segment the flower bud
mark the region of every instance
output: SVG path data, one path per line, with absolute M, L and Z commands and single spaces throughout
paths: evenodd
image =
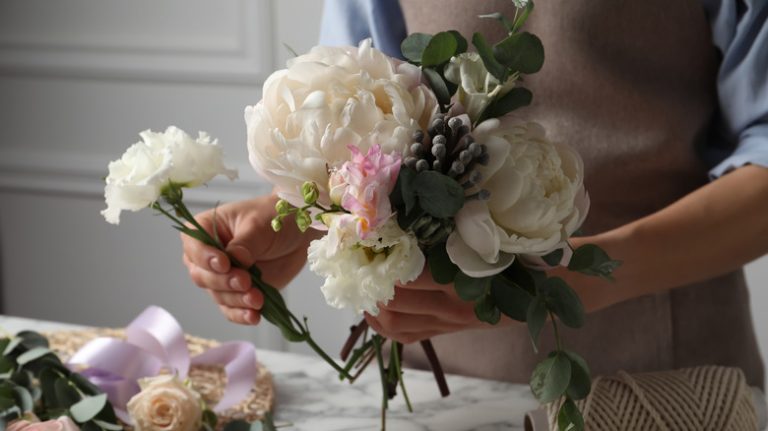
M 335 170 L 330 173 L 329 180 L 329 196 L 332 203 L 337 206 L 341 206 L 342 199 L 347 187 L 347 184 L 342 175 L 338 170 Z
M 283 226 L 283 224 L 280 216 L 277 216 L 271 220 L 271 226 L 273 230 L 273 231 L 277 232 L 281 230 Z
M 291 206 L 288 202 L 282 199 L 278 200 L 275 206 L 276 211 L 278 215 L 283 216 L 289 214 Z
M 315 204 L 319 196 L 319 191 L 317 185 L 313 182 L 308 181 L 303 184 L 301 190 L 304 201 L 306 204 L 311 205 Z
M 296 222 L 297 226 L 301 232 L 305 232 L 309 228 L 312 223 L 311 217 L 308 211 L 301 210 L 296 213 Z

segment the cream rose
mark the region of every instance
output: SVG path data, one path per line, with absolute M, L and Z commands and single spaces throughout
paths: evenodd
M 324 284 L 321 288 L 328 304 L 337 308 L 349 308 L 358 313 L 367 312 L 374 315 L 378 314 L 378 302 L 386 303 L 394 297 L 394 285 L 398 282 L 405 283 L 415 280 L 424 268 L 425 258 L 418 245 L 418 241 L 413 234 L 402 231 L 394 220 L 390 220 L 365 240 L 360 239 L 356 231 L 355 217 L 349 214 L 330 216 L 330 225 L 328 234 L 318 240 L 312 241 L 308 250 L 308 261 L 313 272 L 325 278 Z
M 371 47 L 371 40 L 365 40 L 358 47 L 315 47 L 310 52 L 289 61 L 287 69 L 274 72 L 263 85 L 263 99 L 255 106 L 248 106 L 245 111 L 250 159 L 251 163 L 258 172 L 276 186 L 280 196 L 296 206 L 303 206 L 300 188 L 305 181 L 312 181 L 321 188 L 320 203 L 330 204 L 329 189 L 329 169 L 338 168 L 351 157 L 347 146 L 356 146 L 365 154 L 373 144 L 380 144 L 383 153 L 404 153 L 415 130 L 425 128 L 438 107 L 434 95 L 421 81 L 421 72 L 417 67 L 393 59 Z
M 131 398 L 127 405 L 128 412 L 134 422 L 136 431 L 196 431 L 201 427 L 202 411 L 202 401 L 199 394 L 185 385 L 174 376 L 170 375 L 163 375 L 158 377 L 143 379 L 139 381 L 141 392 Z
M 80 429 L 70 417 L 66 416 L 62 416 L 57 419 L 40 422 L 32 422 L 25 420 L 18 420 L 11 423 L 7 429 L 7 431 L 79 431 Z
M 445 69 L 445 78 L 458 86 L 457 100 L 465 109 L 470 118 L 474 122 L 478 120 L 485 109 L 494 98 L 503 96 L 515 87 L 515 77 L 510 77 L 505 83 L 501 84 L 498 79 L 489 73 L 479 55 L 475 52 L 466 52 L 452 58 Z
M 105 196 L 107 208 L 100 213 L 112 224 L 119 224 L 119 217 L 122 210 L 139 211 L 157 201 L 163 188 L 170 182 L 189 187 L 195 187 L 207 182 L 217 175 L 222 174 L 232 179 L 237 178 L 237 171 L 224 167 L 223 158 L 223 151 L 216 140 L 212 141 L 206 133 L 200 131 L 198 139 L 194 139 L 181 129 L 171 126 L 164 133 L 153 132 L 149 130 L 140 133 L 142 140 L 128 148 L 121 158 L 109 164 L 109 174 L 106 179 Z
M 478 277 L 493 275 L 511 264 L 516 254 L 541 256 L 566 245 L 566 241 L 582 223 L 587 214 L 589 203 L 583 184 L 583 163 L 576 150 L 564 144 L 553 143 L 546 139 L 544 129 L 536 123 L 524 123 L 509 117 L 484 121 L 473 133 L 476 141 L 486 145 L 490 156 L 489 166 L 479 168 L 484 180 L 477 186 L 490 191 L 491 199 L 487 201 L 469 201 L 456 215 L 456 229 L 448 239 L 447 250 L 450 257 L 467 275 Z

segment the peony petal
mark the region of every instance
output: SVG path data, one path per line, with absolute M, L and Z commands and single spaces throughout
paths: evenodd
M 468 246 L 457 232 L 453 232 L 448 238 L 446 245 L 446 249 L 452 262 L 456 264 L 464 274 L 474 277 L 479 278 L 491 276 L 499 273 L 513 263 L 516 255 L 502 252 L 500 252 L 496 263 L 491 264 L 480 257 L 472 248 Z
M 471 248 L 483 259 L 489 263 L 495 263 L 498 259 L 500 243 L 499 233 L 496 224 L 492 218 L 486 202 L 478 200 L 474 200 L 465 203 L 455 217 L 456 231 L 463 239 L 467 246 Z

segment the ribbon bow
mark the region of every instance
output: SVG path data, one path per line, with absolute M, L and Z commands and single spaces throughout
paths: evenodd
M 252 344 L 244 342 L 227 342 L 191 358 L 181 326 L 167 310 L 157 306 L 149 306 L 126 327 L 126 341 L 113 338 L 103 337 L 92 340 L 75 353 L 67 363 L 72 367 L 86 367 L 82 374 L 106 393 L 119 418 L 128 424 L 132 423 L 126 409 L 128 401 L 140 391 L 138 379 L 157 376 L 161 370 L 166 369 L 174 373 L 182 380 L 186 378 L 191 365 L 222 365 L 228 378 L 221 400 L 213 407 L 213 411 L 223 411 L 235 405 L 248 395 L 257 376 L 256 354 Z

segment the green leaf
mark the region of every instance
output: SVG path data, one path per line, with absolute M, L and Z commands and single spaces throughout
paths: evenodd
M 537 296 L 531 301 L 527 311 L 526 320 L 533 345 L 534 350 L 538 352 L 538 342 L 539 336 L 546 322 L 547 312 L 546 304 L 542 298 Z
M 472 41 L 487 70 L 502 83 L 507 81 L 508 73 L 508 68 L 498 62 L 494 56 L 492 48 L 488 44 L 482 34 L 476 32 L 473 36 Z
M 69 408 L 72 407 L 81 401 L 81 397 L 77 390 L 65 379 L 59 378 L 54 385 L 58 406 L 65 408 Z M 91 418 L 89 418 L 78 422 L 85 422 Z
M 607 253 L 598 246 L 593 244 L 586 244 L 574 250 L 573 255 L 568 266 L 569 270 L 583 273 L 588 275 L 601 277 L 606 279 L 613 280 L 612 275 L 613 271 L 621 265 L 622 261 L 612 260 Z
M 10 380 L 16 384 L 23 387 L 30 388 L 35 380 L 32 372 L 28 370 L 20 370 L 10 375 Z
M 12 358 L 3 355 L 0 359 L 0 374 L 10 376 L 16 368 L 16 363 Z
M 436 34 L 432 37 L 422 53 L 421 62 L 424 67 L 431 67 L 440 65 L 450 60 L 457 50 L 458 44 L 454 35 L 449 32 L 441 32 Z
M 458 266 L 451 261 L 446 249 L 446 244 L 443 242 L 432 247 L 428 252 L 427 258 L 431 274 L 434 281 L 440 284 L 449 284 L 453 282 L 459 270 Z
M 493 277 L 491 288 L 491 293 L 497 306 L 501 312 L 511 318 L 521 322 L 526 322 L 528 309 L 533 298 L 526 290 L 517 284 L 510 281 L 500 274 Z
M 216 414 L 211 410 L 209 409 L 205 409 L 202 414 L 202 420 L 204 423 L 209 425 L 210 427 L 215 428 L 218 422 L 218 418 Z
M 495 58 L 499 63 L 516 72 L 528 74 L 538 72 L 542 67 L 544 60 L 544 48 L 539 38 L 529 32 L 524 32 L 511 35 L 504 39 L 493 47 L 493 54 Z
M 530 386 L 534 395 L 540 403 L 545 404 L 554 401 L 563 395 L 567 388 L 571 378 L 571 364 L 568 358 L 563 354 L 557 353 L 552 355 L 537 365 L 532 374 Z
M 23 339 L 19 337 L 10 340 L 3 350 L 3 355 L 8 355 L 14 351 L 23 341 Z
M 405 206 L 406 214 L 410 214 L 415 206 L 416 204 L 416 194 L 413 186 L 413 182 L 417 175 L 416 171 L 407 167 L 403 167 L 400 171 L 397 181 L 399 185 L 402 199 Z
M 46 355 L 52 354 L 51 350 L 45 347 L 35 347 L 25 352 L 18 357 L 16 361 L 18 365 L 22 366 L 37 359 L 41 358 Z
M 584 431 L 584 420 L 582 414 L 579 410 L 574 401 L 570 399 L 567 399 L 560 408 L 557 419 L 559 431 Z
M 581 328 L 584 324 L 585 318 L 585 314 L 582 302 L 575 291 L 563 280 L 557 277 L 547 279 L 545 283 L 546 301 L 550 308 L 566 326 L 573 328 Z
M 482 112 L 482 119 L 499 118 L 519 108 L 530 105 L 533 95 L 528 89 L 521 87 L 515 87 L 498 99 L 494 101 Z
M 454 282 L 454 287 L 459 297 L 466 301 L 475 301 L 481 299 L 489 290 L 492 277 L 478 278 L 474 278 L 467 275 L 462 272 L 457 272 Z
M 124 428 L 120 425 L 104 421 L 97 419 L 93 419 L 93 423 L 97 425 L 104 430 L 115 431 L 122 431 Z
M 458 55 L 467 51 L 468 47 L 468 43 L 466 39 L 458 31 L 454 30 L 448 31 L 453 35 L 457 43 L 456 51 L 454 55 Z
M 563 352 L 568 358 L 571 363 L 571 369 L 572 371 L 571 380 L 568 387 L 567 392 L 568 397 L 577 400 L 583 399 L 587 397 L 591 391 L 591 377 L 589 368 L 585 360 L 576 353 L 567 350 Z
M 464 190 L 458 182 L 451 178 L 438 172 L 429 170 L 418 173 L 413 183 L 415 192 L 418 197 L 421 208 L 429 214 L 438 218 L 449 218 L 454 216 L 462 207 L 464 203 Z
M 502 273 L 507 280 L 515 283 L 527 291 L 530 295 L 535 296 L 537 292 L 537 286 L 543 283 L 547 278 L 545 273 L 526 266 L 521 263 L 519 259 L 515 259 L 515 262 L 506 269 Z
M 107 403 L 107 394 L 101 394 L 94 396 L 85 398 L 70 407 L 70 412 L 74 420 L 79 423 L 84 423 L 94 419 L 105 406 Z
M 499 322 L 501 315 L 500 311 L 494 302 L 493 297 L 489 294 L 485 294 L 480 300 L 475 303 L 474 311 L 478 320 L 494 325 Z
M 0 430 L 6 429 L 5 424 L 6 426 L 5 420 L 9 423 L 21 417 L 22 415 L 21 409 L 17 406 L 13 405 L 7 408 L 3 408 L 2 404 L 0 404 Z
M 15 394 L 15 399 L 18 405 L 23 413 L 30 412 L 34 409 L 34 401 L 32 396 L 28 389 L 20 386 L 13 387 Z
M 39 378 L 41 386 L 43 401 L 47 408 L 51 408 L 58 407 L 59 405 L 56 395 L 55 382 L 61 377 L 52 369 L 43 369 L 39 375 Z
M 443 77 L 435 70 L 427 68 L 423 68 L 422 71 L 430 87 L 435 94 L 439 103 L 443 106 L 449 105 L 451 101 L 451 93 Z
M 493 13 L 481 15 L 477 17 L 484 19 L 494 19 L 500 22 L 509 33 L 513 32 L 514 24 L 501 13 L 497 12 Z
M 23 345 L 29 349 L 32 349 L 36 347 L 42 347 L 49 348 L 49 343 L 46 337 L 36 332 L 32 331 L 22 331 L 17 333 L 17 337 L 21 338 Z
M 543 261 L 551 266 L 558 266 L 562 259 L 564 252 L 562 248 L 553 251 L 546 255 L 542 256 Z
M 69 378 L 72 383 L 76 385 L 79 390 L 85 394 L 91 396 L 101 394 L 101 390 L 87 379 L 81 375 L 76 373 L 72 373 Z
M 228 423 L 224 426 L 223 431 L 251 431 L 251 424 L 243 420 L 237 419 L 239 420 L 234 420 Z
M 411 33 L 401 44 L 401 51 L 404 57 L 414 63 L 420 63 L 422 60 L 422 55 L 432 38 L 432 35 L 421 33 Z

